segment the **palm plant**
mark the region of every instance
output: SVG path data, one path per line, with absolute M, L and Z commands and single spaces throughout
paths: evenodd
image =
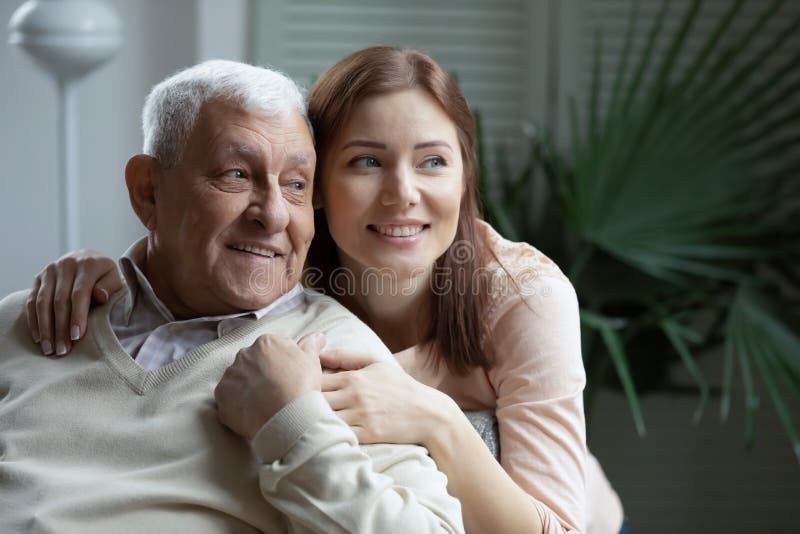
M 636 6 L 631 10 L 621 58 L 606 107 L 600 107 L 602 37 L 598 33 L 587 109 L 581 123 L 574 99 L 571 103 L 571 150 L 568 156 L 559 155 L 546 138 L 532 139 L 526 167 L 517 175 L 501 167 L 496 174 L 497 195 L 484 197 L 487 216 L 508 238 L 533 242 L 564 265 L 580 297 L 588 377 L 587 407 L 611 365 L 628 399 L 636 427 L 643 436 L 645 427 L 637 392 L 666 386 L 666 363 L 679 358 L 695 381 L 700 399 L 694 419 L 700 418 L 713 392 L 695 360 L 713 350 L 724 350 L 721 402 L 723 419 L 727 417 L 734 378 L 740 376 L 745 396 L 745 443 L 752 446 L 760 391 L 766 391 L 800 462 L 800 445 L 786 393 L 800 395 L 800 299 L 800 231 L 800 158 L 788 149 L 800 145 L 797 129 L 800 106 L 790 98 L 800 92 L 800 54 L 796 51 L 777 69 L 765 69 L 766 60 L 800 29 L 800 18 L 789 20 L 764 48 L 755 47 L 754 39 L 781 7 L 782 0 L 770 1 L 744 34 L 722 45 L 745 0 L 733 0 L 686 69 L 675 69 L 703 1 L 692 1 L 674 33 L 666 37 L 666 52 L 657 63 L 652 54 L 661 39 L 670 1 L 665 0 L 649 29 L 645 49 L 637 59 L 630 56 L 639 16 Z M 550 195 L 543 215 L 534 220 L 530 215 L 531 193 L 538 176 L 546 179 Z M 744 51 L 755 52 L 750 60 L 742 60 Z M 482 168 L 484 183 L 489 170 Z

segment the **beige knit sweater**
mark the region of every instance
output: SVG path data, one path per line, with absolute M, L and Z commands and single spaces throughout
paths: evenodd
M 218 423 L 213 396 L 214 388 L 240 348 L 251 344 L 260 334 L 271 333 L 297 339 L 310 332 L 324 331 L 330 348 L 344 348 L 391 357 L 375 334 L 331 298 L 310 294 L 303 305 L 287 313 L 252 322 L 162 368 L 150 371 L 140 367 L 120 346 L 107 321 L 110 304 L 91 311 L 87 336 L 74 347 L 71 356 L 56 360 L 40 356 L 26 329 L 24 315 L 25 293 L 15 293 L 0 302 L 0 532 L 116 533 L 325 532 L 423 533 L 463 531 L 459 502 L 446 493 L 446 479 L 421 447 L 402 445 L 359 446 L 350 428 L 335 416 L 319 392 L 308 393 L 287 405 L 262 428 L 251 445 Z

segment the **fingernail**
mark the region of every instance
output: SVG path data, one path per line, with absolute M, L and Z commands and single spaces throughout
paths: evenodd
M 66 354 L 67 352 L 66 346 L 64 342 L 60 341 L 56 343 L 56 353 L 58 356 L 62 356 Z
M 41 342 L 41 348 L 44 354 L 46 355 L 50 355 L 53 351 L 51 342 L 47 340 L 45 340 Z
M 99 291 L 101 291 L 103 293 L 106 303 L 109 299 L 109 297 L 108 292 L 104 289 L 100 288 Z
M 71 329 L 71 341 L 75 341 L 79 340 L 80 336 L 80 327 L 77 325 L 73 325 Z

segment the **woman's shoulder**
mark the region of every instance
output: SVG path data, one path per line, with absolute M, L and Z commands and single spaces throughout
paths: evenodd
M 494 269 L 486 317 L 488 322 L 482 344 L 496 355 L 497 361 L 489 377 L 499 395 L 507 395 L 512 391 L 523 391 L 526 399 L 543 399 L 579 394 L 585 383 L 585 374 L 581 357 L 579 305 L 576 293 L 569 280 L 552 260 L 530 244 L 512 242 L 502 237 L 488 224 L 481 222 L 479 230 L 485 243 L 495 255 L 485 262 L 488 269 Z M 530 389 L 527 385 L 531 375 L 548 378 Z
M 488 316 L 502 314 L 503 309 L 521 300 L 529 300 L 536 297 L 546 297 L 555 294 L 566 294 L 570 296 L 575 293 L 569 280 L 553 260 L 529 243 L 511 241 L 501 236 L 491 225 L 479 219 L 477 226 L 477 234 L 483 246 L 485 256 L 482 268 L 489 277 L 489 290 L 490 294 Z
M 478 236 L 484 246 L 489 252 L 484 265 L 490 268 L 499 268 L 509 274 L 524 281 L 527 277 L 523 275 L 527 273 L 534 273 L 540 277 L 547 276 L 569 282 L 557 264 L 546 255 L 530 244 L 525 242 L 513 242 L 503 237 L 490 225 L 486 221 L 478 220 L 477 224 Z

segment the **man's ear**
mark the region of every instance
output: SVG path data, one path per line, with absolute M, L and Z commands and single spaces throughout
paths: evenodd
M 132 208 L 144 226 L 150 231 L 155 231 L 157 222 L 155 206 L 156 202 L 155 192 L 162 174 L 161 166 L 155 158 L 142 154 L 138 154 L 129 159 L 125 171 L 125 178 Z

